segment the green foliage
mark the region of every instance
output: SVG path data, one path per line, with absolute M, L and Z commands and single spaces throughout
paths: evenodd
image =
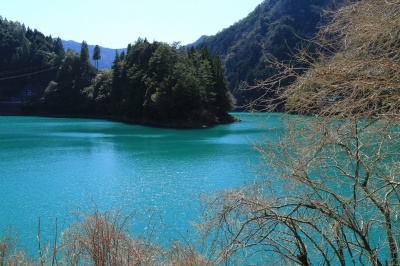
M 37 102 L 29 104 L 42 113 L 52 115 L 108 117 L 133 122 L 146 123 L 161 126 L 194 127 L 206 126 L 230 120 L 227 114 L 231 107 L 227 84 L 223 74 L 221 62 L 218 58 L 212 59 L 207 48 L 203 47 L 197 52 L 193 47 L 188 53 L 177 44 L 170 45 L 165 43 L 156 42 L 150 43 L 145 39 L 129 45 L 126 52 L 116 53 L 112 69 L 99 72 L 90 63 L 88 44 L 83 40 L 79 54 L 69 50 L 65 52 L 60 39 L 52 40 L 36 30 L 26 29 L 18 23 L 10 22 L 0 19 L 0 71 L 7 71 L 15 69 L 29 69 L 33 66 L 30 71 L 36 71 L 36 66 L 52 68 L 51 74 L 35 75 L 34 80 L 28 76 L 0 84 L 0 99 L 4 99 L 5 91 L 10 90 L 9 94 L 14 96 L 27 89 L 36 81 L 38 89 L 33 99 Z M 93 60 L 100 60 L 100 46 L 95 46 Z
M 143 120 L 165 125 L 173 124 L 177 121 L 198 121 L 206 116 L 213 117 L 219 116 L 219 112 L 225 113 L 231 108 L 231 104 L 217 105 L 224 99 L 226 104 L 229 100 L 225 95 L 228 90 L 223 75 L 218 77 L 215 73 L 222 73 L 222 68 L 217 72 L 213 62 L 209 56 L 206 47 L 197 52 L 193 47 L 187 54 L 181 47 L 171 46 L 167 44 L 156 42 L 150 43 L 146 40 L 139 39 L 136 43 L 128 47 L 127 54 L 122 57 L 117 53 L 113 64 L 112 87 L 111 95 L 114 114 L 133 120 Z M 220 102 L 215 101 L 218 94 Z
M 88 76 L 92 70 L 92 66 L 90 62 L 89 56 L 89 52 L 87 43 L 84 41 L 83 41 L 81 46 L 81 50 L 79 56 L 79 66 L 81 74 L 81 78 L 85 79 L 86 82 L 90 81 Z
M 112 71 L 108 69 L 104 69 L 99 72 L 93 80 L 91 85 L 83 89 L 81 93 L 85 102 L 84 103 L 84 111 L 95 114 L 100 115 L 110 115 L 111 111 L 111 101 L 112 77 Z
M 87 102 L 88 102 L 87 95 L 83 93 L 85 88 L 91 86 L 92 80 L 95 76 L 95 72 L 90 63 L 88 50 L 86 42 L 82 42 L 81 54 L 75 54 L 72 50 L 68 50 L 57 73 L 55 80 L 50 82 L 45 91 L 44 96 L 44 111 L 47 112 L 61 114 L 72 114 L 76 115 L 85 111 L 88 109 Z
M 116 51 L 114 62 L 111 70 L 104 70 L 97 73 L 90 64 L 87 44 L 83 41 L 80 54 L 75 53 L 71 50 L 67 51 L 55 79 L 45 89 L 43 111 L 67 115 L 81 115 L 110 117 L 132 122 L 145 123 L 162 126 L 195 127 L 217 123 L 228 117 L 227 112 L 231 107 L 228 90 L 219 58 L 211 59 L 205 47 L 197 51 L 193 49 L 188 53 L 181 47 L 173 46 L 163 43 L 156 42 L 150 43 L 146 40 L 139 39 L 136 43 L 128 45 L 127 54 Z
M 102 59 L 101 58 L 101 53 L 100 48 L 97 44 L 94 49 L 92 58 L 95 62 L 96 60 L 96 67 L 98 71 L 98 60 Z
M 263 80 L 275 74 L 275 70 L 268 68 L 269 64 L 266 57 L 274 57 L 281 61 L 289 60 L 295 50 L 303 45 L 304 40 L 312 38 L 316 33 L 322 9 L 334 2 L 329 0 L 266 0 L 259 5 L 256 9 L 245 18 L 239 21 L 230 27 L 223 30 L 214 36 L 203 38 L 202 42 L 197 44 L 197 48 L 204 46 L 208 48 L 212 56 L 219 55 L 222 60 L 222 64 L 226 75 L 229 88 L 237 99 L 240 106 L 261 96 L 260 91 L 248 90 L 248 87 L 255 85 L 258 80 Z
M 60 64 L 64 56 L 64 50 L 60 39 L 54 40 L 49 36 L 44 36 L 41 32 L 27 28 L 18 22 L 9 21 L 0 17 L 0 101 L 8 101 L 13 100 L 26 101 L 34 97 L 38 97 L 42 95 L 47 85 L 55 76 L 57 72 L 57 68 Z

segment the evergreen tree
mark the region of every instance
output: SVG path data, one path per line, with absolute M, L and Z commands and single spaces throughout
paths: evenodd
M 218 110 L 225 110 L 217 99 L 223 85 L 216 88 L 216 84 L 224 84 L 222 70 L 220 64 L 214 65 L 206 47 L 198 51 L 192 47 L 187 54 L 177 42 L 172 45 L 156 42 L 151 43 L 144 39 L 139 39 L 134 45 L 130 44 L 126 52 L 117 53 L 111 70 L 98 71 L 98 61 L 101 57 L 100 47 L 96 44 L 92 58 L 96 63 L 96 68 L 91 65 L 88 44 L 83 40 L 79 54 L 69 49 L 66 53 L 60 38 L 54 39 L 30 28 L 25 29 L 20 23 L 9 22 L 0 18 L 0 73 L 0 79 L 4 80 L 1 85 L 0 98 L 5 99 L 22 95 L 25 91 L 35 95 L 31 106 L 39 108 L 41 112 L 51 115 L 85 116 L 90 115 L 110 117 L 132 122 L 143 122 L 159 126 L 198 127 L 208 126 L 221 122 L 220 118 L 227 118 Z M 7 78 L 6 73 L 13 71 L 21 75 L 19 79 Z M 38 69 L 34 79 L 29 72 L 24 78 L 24 69 Z
M 190 59 L 194 59 L 196 52 L 196 50 L 193 46 L 189 48 L 188 51 L 188 55 Z
M 126 57 L 127 79 L 127 91 L 125 92 L 126 102 L 124 109 L 131 115 L 135 118 L 139 118 L 143 116 L 143 103 L 144 105 L 146 91 L 147 89 L 143 79 L 148 71 L 149 62 L 151 58 L 155 48 L 151 44 L 143 40 L 139 40 L 133 45 L 128 46 L 128 51 Z
M 58 71 L 57 76 L 55 80 L 50 82 L 45 91 L 44 96 L 44 107 L 47 112 L 54 113 L 64 113 L 62 114 L 72 113 L 76 112 L 79 108 L 79 102 L 78 100 L 80 92 L 76 85 L 76 81 L 80 71 L 79 68 L 79 55 L 75 53 L 71 50 L 68 50 L 62 62 L 62 64 Z
M 52 39 L 37 31 L 33 31 L 18 22 L 4 20 L 0 18 L 0 72 L 1 84 L 0 95 L 0 99 L 7 99 L 11 98 L 18 99 L 22 101 L 33 101 L 43 96 L 44 89 L 51 80 L 54 79 L 57 72 L 56 68 L 61 62 Z
M 87 45 L 86 41 L 83 41 L 81 45 L 81 50 L 79 56 L 79 69 L 80 71 L 77 77 L 75 85 L 80 90 L 91 85 L 92 74 L 94 74 L 94 71 L 92 71 L 92 66 L 90 62 L 88 45 Z
M 220 109 L 224 111 L 229 111 L 232 107 L 233 103 L 232 101 L 233 97 L 230 92 L 227 83 L 226 79 L 223 73 L 221 60 L 220 60 L 219 56 L 215 56 L 213 62 L 212 61 L 213 70 L 214 86 L 214 90 L 216 94 L 214 105 L 215 107 Z
M 90 62 L 89 57 L 89 51 L 88 46 L 86 42 L 87 41 L 83 41 L 81 45 L 80 56 L 80 61 L 82 69 L 80 70 L 85 70 L 89 69 Z
M 96 45 L 94 49 L 93 55 L 92 58 L 95 62 L 96 60 L 96 68 L 98 71 L 98 60 L 102 59 L 101 58 L 101 53 L 99 45 Z
M 118 51 L 119 50 L 116 50 L 114 59 L 112 67 L 113 72 L 112 73 L 112 83 L 111 98 L 113 110 L 114 113 L 119 115 L 121 112 L 122 93 L 121 86 L 122 82 L 121 80 L 121 76 L 122 70 L 120 62 L 120 57 Z
M 62 40 L 58 37 L 54 42 L 54 50 L 56 54 L 63 57 L 65 54 L 64 45 L 63 47 Z
M 160 44 L 149 60 L 149 68 L 145 77 L 145 83 L 147 88 L 144 106 L 148 115 L 165 116 L 166 112 L 172 101 L 172 95 L 171 95 L 173 83 L 172 72 L 174 66 L 178 59 L 176 49 L 166 44 Z

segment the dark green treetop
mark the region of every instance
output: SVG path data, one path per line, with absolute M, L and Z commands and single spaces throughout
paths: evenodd
M 102 59 L 101 58 L 101 51 L 99 45 L 96 45 L 94 48 L 92 59 L 95 61 L 96 61 L 96 67 L 98 71 L 98 60 Z

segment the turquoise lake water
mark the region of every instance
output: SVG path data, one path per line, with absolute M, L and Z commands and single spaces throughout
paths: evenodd
M 0 231 L 4 230 L 10 224 L 18 230 L 20 246 L 28 248 L 31 254 L 37 252 L 37 238 L 38 216 L 41 220 L 41 232 L 42 240 L 53 241 L 56 217 L 58 221 L 59 232 L 65 229 L 74 219 L 71 213 L 79 209 L 90 211 L 91 201 L 95 202 L 101 211 L 117 206 L 124 206 L 124 212 L 145 211 L 131 229 L 137 234 L 146 233 L 150 219 L 155 225 L 158 240 L 179 237 L 175 230 L 185 235 L 195 231 L 190 222 L 198 222 L 200 210 L 199 195 L 216 190 L 227 189 L 249 182 L 256 175 L 251 171 L 258 163 L 258 153 L 252 149 L 251 141 L 258 140 L 264 137 L 274 137 L 275 133 L 259 127 L 267 121 L 265 115 L 256 115 L 245 113 L 233 113 L 244 122 L 218 126 L 210 129 L 194 130 L 184 130 L 162 129 L 98 120 L 82 119 L 68 119 L 33 117 L 0 117 Z M 279 123 L 279 115 L 274 113 L 267 123 Z

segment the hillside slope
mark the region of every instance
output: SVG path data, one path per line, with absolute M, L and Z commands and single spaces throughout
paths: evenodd
M 304 40 L 312 38 L 317 32 L 318 25 L 321 21 L 321 15 L 324 9 L 331 8 L 335 8 L 334 1 L 328 0 L 266 0 L 259 5 L 245 18 L 239 21 L 230 27 L 223 30 L 216 35 L 203 38 L 201 42 L 197 43 L 196 49 L 205 46 L 209 49 L 211 55 L 219 55 L 222 60 L 229 87 L 232 92 L 238 101 L 239 106 L 258 97 L 257 92 L 253 91 L 244 90 L 255 83 L 255 80 L 263 80 L 273 74 L 272 70 L 267 68 L 266 56 L 273 56 L 281 60 L 286 60 L 290 58 L 290 54 L 304 43 Z

